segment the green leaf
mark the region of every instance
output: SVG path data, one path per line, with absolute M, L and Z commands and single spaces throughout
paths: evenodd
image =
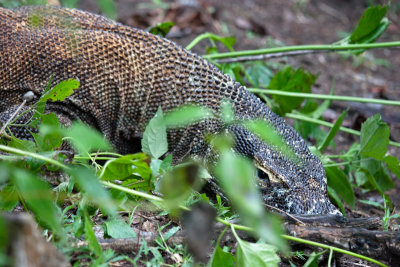
M 387 12 L 388 8 L 388 6 L 382 6 L 378 5 L 376 6 L 372 6 L 367 9 L 363 14 L 356 28 L 353 32 L 350 37 L 350 42 L 353 43 L 357 43 L 362 39 L 370 35 L 375 31 L 380 28 L 381 23 Z
M 134 171 L 136 168 L 135 164 L 138 161 L 143 161 L 148 159 L 146 155 L 142 153 L 136 153 L 138 154 L 133 154 L 122 156 L 121 157 L 109 160 L 103 166 L 101 174 L 99 175 L 102 180 L 123 180 L 133 175 Z
M 394 184 L 383 165 L 383 162 L 378 160 L 372 159 L 362 159 L 359 169 L 355 172 L 356 180 L 358 185 L 368 189 L 378 190 L 382 194 L 386 191 L 390 189 L 394 188 Z
M 286 250 L 286 245 L 281 238 L 279 234 L 282 231 L 280 227 L 276 222 L 275 218 L 270 215 L 266 217 L 264 206 L 259 192 L 256 186 L 255 170 L 253 165 L 248 159 L 235 154 L 228 148 L 224 148 L 220 153 L 218 162 L 215 168 L 215 173 L 219 183 L 237 211 L 245 224 L 255 229 L 256 233 L 268 242 L 277 246 L 284 251 Z
M 235 267 L 235 263 L 233 255 L 231 253 L 223 251 L 220 247 L 221 246 L 217 245 L 214 252 L 212 257 L 210 261 L 211 263 L 211 267 L 219 267 L 223 266 L 228 267 Z
M 239 83 L 244 84 L 245 82 L 243 78 L 243 74 L 245 73 L 245 69 L 242 63 L 227 63 L 222 65 L 221 69 L 224 73 L 228 75 Z
M 178 232 L 181 228 L 180 226 L 175 226 L 171 228 L 167 230 L 168 231 L 164 234 L 163 238 L 165 242 L 166 241 Z
M 382 122 L 380 114 L 376 114 L 369 118 L 362 124 L 361 129 L 360 145 L 361 145 L 359 154 L 364 156 L 371 157 L 377 159 L 382 159 L 386 153 L 389 140 L 390 130 L 387 124 Z
M 39 151 L 51 151 L 56 149 L 60 147 L 63 142 L 62 137 L 63 139 L 63 133 L 61 129 L 60 124 L 57 117 L 53 112 L 49 114 L 45 114 L 41 116 L 42 122 L 39 129 L 39 134 L 32 134 L 38 146 Z
M 322 144 L 317 148 L 322 152 L 327 148 L 329 144 L 333 139 L 336 135 L 340 128 L 347 114 L 347 110 L 345 111 L 343 111 L 341 115 L 338 118 L 333 126 L 325 137 L 324 142 L 323 140 Z
M 213 113 L 211 109 L 201 106 L 190 105 L 186 105 L 174 110 L 173 110 L 164 115 L 164 121 L 167 128 L 171 128 L 184 127 L 201 121 L 212 117 Z
M 383 160 L 386 164 L 386 165 L 390 171 L 394 174 L 400 179 L 400 163 L 398 159 L 398 158 L 395 157 L 390 155 L 386 155 Z
M 106 230 L 107 231 L 105 231 L 107 235 L 113 238 L 135 238 L 137 235 L 133 229 L 123 220 L 118 218 L 119 219 L 115 218 L 105 222 Z
M 64 80 L 59 83 L 46 93 L 40 98 L 39 103 L 41 102 L 45 102 L 49 100 L 54 101 L 52 102 L 59 101 L 63 101 L 69 96 L 73 94 L 74 90 L 78 89 L 80 85 L 80 82 L 75 79 L 71 79 L 67 80 Z
M 353 208 L 355 207 L 355 198 L 353 190 L 346 176 L 341 169 L 336 166 L 332 166 L 334 167 L 326 167 L 325 169 L 327 176 L 327 184 L 338 194 L 339 194 L 344 201 Z
M 275 74 L 268 86 L 271 89 L 292 92 L 311 93 L 311 87 L 316 81 L 317 77 L 306 71 L 300 68 L 296 70 L 289 66 Z M 272 109 L 280 115 L 290 112 L 294 109 L 298 108 L 304 100 L 304 98 L 298 98 L 285 96 L 273 95 L 272 97 L 277 106 Z
M 339 208 L 341 212 L 345 217 L 346 215 L 345 208 L 338 195 L 335 190 L 334 190 L 329 186 L 327 187 L 328 193 L 328 194 L 333 201 L 334 203 L 332 204 L 336 204 Z
M 232 105 L 233 104 L 229 101 L 223 101 L 221 104 L 221 118 L 224 124 L 229 124 L 233 122 L 234 122 L 235 117 Z
M 224 37 L 215 35 L 214 36 L 213 40 L 214 39 L 222 43 L 231 51 L 233 51 L 233 46 L 235 45 L 236 41 L 236 37 L 232 36 L 228 36 Z
M 148 29 L 148 32 L 159 36 L 164 37 L 168 34 L 171 29 L 175 24 L 174 22 L 163 22 L 155 25 Z
M 166 127 L 164 122 L 164 118 L 163 113 L 160 106 L 157 111 L 157 112 L 147 125 L 142 137 L 141 143 L 142 147 L 142 151 L 153 158 L 157 159 L 168 151 L 168 147 Z
M 79 187 L 84 195 L 91 201 L 97 205 L 103 212 L 109 215 L 112 215 L 116 213 L 115 206 L 111 197 L 108 191 L 106 191 L 97 178 L 94 171 L 85 167 L 79 166 L 68 171 L 70 175 L 71 175 L 75 182 Z
M 278 266 L 280 259 L 278 255 L 276 254 L 277 248 L 271 245 L 264 243 L 252 243 L 242 240 L 237 236 L 234 231 L 238 244 L 236 254 L 236 260 L 237 266 L 250 267 L 256 266 L 259 267 L 269 267 Z
M 115 20 L 117 19 L 117 12 L 114 0 L 97 0 L 98 5 L 102 13 L 104 14 L 109 18 Z
M 282 136 L 278 134 L 276 130 L 268 121 L 262 120 L 250 120 L 243 123 L 245 127 L 255 134 L 259 136 L 265 143 L 271 146 L 276 148 L 277 151 L 279 151 L 287 157 L 294 160 L 298 158 L 292 148 L 283 140 Z
M 12 180 L 14 183 L 18 192 L 18 193 L 33 212 L 41 224 L 56 232 L 56 233 L 60 233 L 61 229 L 60 222 L 60 215 L 57 208 L 55 204 L 53 195 L 48 184 L 34 176 L 31 173 L 18 169 L 13 170 Z
M 103 136 L 102 134 L 86 125 L 81 122 L 74 122 L 71 127 L 64 130 L 64 136 L 68 137 L 68 141 L 72 144 L 73 148 L 81 154 L 85 155 L 92 151 L 105 150 L 112 150 L 112 146 L 108 142 Z
M 168 209 L 173 213 L 179 211 L 179 206 L 188 198 L 192 191 L 192 188 L 198 189 L 200 180 L 198 176 L 199 173 L 197 164 L 191 163 L 187 163 L 176 166 L 166 173 L 165 173 L 161 179 L 160 192 L 164 195 L 165 199 L 165 203 Z
M 328 250 L 325 250 L 318 253 L 317 253 L 314 251 L 310 254 L 308 259 L 306 263 L 302 266 L 305 267 L 317 267 L 319 266 L 318 261 L 319 257 L 327 251 Z
M 88 244 L 88 246 L 94 253 L 97 257 L 102 258 L 103 256 L 102 249 L 97 239 L 93 229 L 92 227 L 93 227 L 89 217 L 86 213 L 84 216 L 84 226 L 85 238 Z
M 252 85 L 256 87 L 267 87 L 270 83 L 273 76 L 273 74 L 266 64 L 267 63 L 261 62 L 254 62 L 256 63 L 250 65 L 246 70 L 246 73 L 248 73 L 249 77 L 248 77 Z
M 11 212 L 17 205 L 19 202 L 18 195 L 15 186 L 11 184 L 8 184 L 0 190 L 0 210 L 3 211 L 7 211 Z M 0 171 L 2 171 L 1 167 Z

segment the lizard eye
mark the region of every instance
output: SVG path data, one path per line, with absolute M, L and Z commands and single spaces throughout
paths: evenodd
M 257 169 L 257 177 L 261 180 L 266 181 L 264 182 L 270 183 L 269 175 L 265 172 L 262 170 L 258 168 Z

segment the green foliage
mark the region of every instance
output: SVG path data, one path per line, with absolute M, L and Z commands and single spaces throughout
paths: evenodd
M 221 249 L 219 245 L 217 244 L 211 259 L 210 261 L 211 263 L 211 267 L 221 267 L 219 266 L 234 267 L 235 265 L 235 260 L 232 254 Z
M 343 198 L 343 200 L 353 208 L 355 207 L 355 198 L 353 190 L 349 181 L 344 173 L 338 167 L 334 166 L 332 167 L 326 167 L 325 170 L 327 175 L 328 183 L 336 192 L 338 194 Z
M 87 126 L 81 122 L 74 122 L 71 127 L 65 130 L 65 135 L 68 140 L 72 145 L 75 150 L 76 151 L 83 155 L 87 155 L 89 152 L 96 151 L 108 151 L 112 150 L 112 147 L 106 139 L 97 131 Z
M 386 154 L 387 148 L 389 141 L 389 137 L 390 133 L 389 126 L 381 121 L 381 117 L 380 114 L 376 114 L 369 118 L 362 124 L 360 142 L 361 145 L 360 150 L 360 155 L 377 159 L 382 159 L 385 154 Z
M 206 119 L 213 117 L 213 111 L 206 107 L 201 106 L 189 105 L 185 105 L 187 106 L 182 106 L 177 109 L 171 111 L 167 113 L 164 117 L 164 122 L 167 128 L 175 128 L 188 126 L 199 122 Z
M 378 6 L 372 6 L 367 9 L 363 14 L 356 28 L 350 36 L 350 43 L 363 43 L 367 42 L 368 43 L 373 42 L 385 31 L 389 24 L 388 20 L 384 18 L 388 10 L 388 6 L 382 6 L 376 5 Z
M 200 165 L 192 162 L 172 167 L 172 155 L 162 158 L 168 150 L 166 129 L 190 126 L 205 119 L 216 119 L 216 114 L 208 109 L 196 106 L 189 106 L 162 114 L 161 107 L 145 129 L 142 141 L 142 149 L 150 158 L 143 153 L 122 156 L 110 152 L 111 146 L 100 134 L 81 123 L 75 123 L 68 129 L 63 128 L 54 114 L 44 114 L 46 101 L 62 101 L 79 87 L 79 82 L 73 79 L 62 82 L 51 88 L 51 78 L 44 93 L 35 107 L 35 112 L 29 126 L 39 128 L 39 134 L 34 134 L 35 142 L 12 138 L 7 144 L 14 156 L 2 155 L 4 162 L 0 162 L 0 211 L 12 211 L 20 202 L 26 210 L 31 210 L 40 224 L 57 235 L 67 234 L 69 239 L 84 237 L 88 245 L 83 251 L 83 256 L 94 266 L 117 260 L 113 251 L 102 251 L 94 232 L 92 218 L 93 214 L 109 215 L 103 225 L 106 235 L 115 238 L 137 237 L 129 226 L 117 213 L 118 209 L 132 212 L 141 197 L 133 196 L 128 191 L 106 190 L 99 181 L 119 181 L 125 189 L 136 189 L 143 193 L 155 191 L 161 192 L 166 200 L 160 206 L 167 207 L 169 212 L 200 199 L 209 201 L 206 196 L 192 194 L 206 175 Z M 391 204 L 385 192 L 394 187 L 389 171 L 400 178 L 399 159 L 386 153 L 389 142 L 389 128 L 377 114 L 362 124 L 360 144 L 356 143 L 348 150 L 339 155 L 326 156 L 321 154 L 332 145 L 346 115 L 343 111 L 328 134 L 318 127 L 309 123 L 296 122 L 306 135 L 312 133 L 317 141 L 317 147 L 312 150 L 323 160 L 328 178 L 328 192 L 341 211 L 345 210 L 342 200 L 352 208 L 355 204 L 354 186 L 367 190 L 377 190 L 384 198 L 384 205 L 373 202 L 363 202 L 383 208 L 384 212 L 384 227 L 388 230 L 388 220 L 400 217 L 392 212 Z M 235 256 L 217 244 L 210 262 L 210 266 L 277 266 L 280 260 L 276 253 L 278 247 L 285 253 L 286 246 L 280 237 L 281 231 L 280 222 L 266 213 L 254 180 L 255 167 L 246 159 L 231 152 L 232 140 L 225 136 L 212 137 L 213 146 L 220 155 L 216 160 L 214 172 L 243 222 L 250 226 L 264 242 L 252 243 L 240 239 L 233 230 L 238 244 Z M 291 92 L 309 92 L 317 77 L 305 70 L 285 67 L 274 76 L 269 65 L 261 61 L 244 65 L 240 63 L 225 64 L 221 67 L 239 82 Z M 374 42 L 390 24 L 385 17 L 387 7 L 370 7 L 364 14 L 354 32 L 339 44 Z M 192 261 L 182 246 L 169 247 L 166 241 L 180 229 L 177 225 L 162 233 L 166 226 L 159 227 L 159 235 L 155 246 L 149 247 L 143 241 L 136 259 L 125 258 L 135 264 L 141 256 L 150 257 L 149 265 L 165 265 L 163 254 L 175 254 L 184 255 L 184 263 L 188 265 Z M 281 96 L 275 96 L 271 99 L 263 98 L 277 113 L 299 112 L 317 120 L 329 106 L 332 101 L 325 101 L 321 104 L 314 100 Z M 222 120 L 227 125 L 238 123 L 250 129 L 262 139 L 290 155 L 291 151 L 271 126 L 261 121 L 235 121 L 233 110 L 229 102 L 222 106 Z M 212 47 L 207 50 L 209 54 L 218 53 L 215 41 L 221 42 L 228 50 L 233 51 L 235 38 L 204 34 L 192 42 L 190 48 L 204 38 L 211 40 Z M 52 190 L 44 178 L 45 171 L 59 171 L 70 179 Z M 64 165 L 67 156 L 52 151 L 61 147 L 64 140 L 68 141 L 79 155 L 75 155 L 72 164 Z M 98 1 L 102 12 L 113 18 L 116 14 L 113 0 Z M 221 198 L 216 196 L 218 216 L 237 217 L 222 203 Z M 153 28 L 155 34 L 166 34 L 173 24 L 165 23 Z M 318 257 L 324 252 L 311 254 L 305 266 L 316 266 Z M 65 197 L 74 203 L 65 208 L 61 216 L 59 205 Z M 17 6 L 14 0 L 0 3 L 5 6 Z M 64 0 L 65 5 L 76 6 L 76 0 Z M 102 167 L 94 159 L 105 161 Z M 3 233 L 0 219 L 0 242 Z M 88 154 L 92 152 L 109 151 L 105 153 Z M 0 251 L 0 266 L 3 259 Z M 89 163 L 97 168 L 90 167 Z
M 162 23 L 158 23 L 157 25 L 153 26 L 149 29 L 147 31 L 151 33 L 159 36 L 164 37 L 167 35 L 170 30 L 175 24 L 174 22 L 164 22 Z
M 272 216 L 267 216 L 258 191 L 255 185 L 256 183 L 254 174 L 255 174 L 254 166 L 245 158 L 232 153 L 228 142 L 219 140 L 218 140 L 213 143 L 216 144 L 219 151 L 219 158 L 215 168 L 215 173 L 222 187 L 228 196 L 233 205 L 239 214 L 244 223 L 256 229 L 257 234 L 262 238 L 276 246 L 278 246 L 281 250 L 286 251 L 286 245 L 280 237 L 279 235 L 282 231 L 279 225 Z
M 164 121 L 164 116 L 160 106 L 157 112 L 153 118 L 149 122 L 143 134 L 142 143 L 142 151 L 148 155 L 155 159 L 159 158 L 168 151 L 167 135 L 166 131 L 166 127 Z
M 16 191 L 37 217 L 38 221 L 43 225 L 56 232 L 57 233 L 61 233 L 60 222 L 59 218 L 60 218 L 58 209 L 57 209 L 53 200 L 53 196 L 47 183 L 30 173 L 20 169 L 13 169 L 12 172 L 12 181 L 15 186 Z
M 73 180 L 71 181 L 78 185 L 79 189 L 83 192 L 86 198 L 90 201 L 94 203 L 99 207 L 100 207 L 103 212 L 108 215 L 113 215 L 116 213 L 116 209 L 113 203 L 113 201 L 108 191 L 106 191 L 102 185 L 98 181 L 94 171 L 91 169 L 84 167 L 78 166 L 68 170 L 68 172 Z
M 311 93 L 311 87 L 314 83 L 316 81 L 317 77 L 306 71 L 300 68 L 296 70 L 289 66 L 282 70 L 277 73 L 271 80 L 268 86 L 270 88 L 277 90 L 296 92 Z M 277 95 L 273 95 L 274 104 L 275 104 L 272 108 L 275 113 L 282 115 L 286 113 L 290 112 L 294 109 L 298 108 L 304 100 L 304 98 L 285 97 Z
M 329 132 L 325 137 L 322 143 L 319 145 L 318 149 L 321 153 L 322 152 L 326 149 L 337 133 L 347 114 L 347 111 L 344 111 L 338 118 L 335 123 L 334 125 Z
M 102 13 L 106 15 L 108 18 L 113 19 L 115 20 L 117 17 L 117 12 L 114 0 L 97 0 L 98 5 Z
M 376 41 L 385 31 L 390 24 L 389 20 L 385 16 L 388 10 L 388 6 L 380 6 L 378 5 L 369 7 L 363 14 L 355 30 L 350 35 L 339 41 L 335 43 L 340 45 L 353 44 L 361 44 L 372 43 Z M 366 49 L 359 49 L 351 51 L 345 53 L 348 53 L 358 55 L 364 52 Z
M 254 243 L 248 242 L 240 239 L 237 235 L 234 229 L 232 228 L 234 234 L 238 243 L 236 255 L 236 262 L 238 266 L 263 266 L 267 267 L 278 266 L 280 259 L 276 254 L 277 248 L 271 245 L 262 242 Z
M 104 223 L 105 225 L 105 234 L 113 238 L 133 238 L 137 237 L 137 235 L 133 230 L 126 222 L 121 219 L 117 218 L 112 218 L 114 219 L 109 220 Z

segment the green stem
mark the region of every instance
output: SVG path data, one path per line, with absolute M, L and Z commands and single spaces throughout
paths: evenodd
M 117 185 L 107 181 L 100 181 L 102 184 L 110 188 L 116 189 L 130 194 L 133 195 L 145 198 L 145 199 L 152 200 L 159 202 L 164 202 L 164 200 L 160 197 L 149 194 L 139 191 L 131 189 L 121 186 Z
M 320 243 L 299 238 L 287 235 L 282 235 L 282 237 L 288 240 L 289 240 L 302 243 L 327 249 L 352 256 L 374 263 L 380 266 L 387 267 L 389 267 L 388 266 L 378 261 L 368 257 L 342 249 L 334 247 Z
M 190 44 L 185 47 L 187 48 L 185 49 L 190 50 L 201 41 L 205 39 L 207 39 L 211 37 L 211 33 L 204 33 L 200 35 L 199 35 L 193 40 L 192 40 Z
M 3 145 L 0 145 L 0 150 L 10 153 L 23 156 L 29 156 L 43 161 L 60 167 L 64 169 L 69 169 L 69 167 L 58 161 L 41 155 L 39 154 L 26 151 L 11 147 Z
M 331 128 L 332 128 L 334 124 L 322 120 L 316 119 L 299 114 L 290 113 L 286 113 L 285 116 L 289 118 L 305 121 L 317 124 Z M 362 134 L 358 131 L 348 128 L 341 126 L 339 129 L 344 132 L 359 136 Z M 400 143 L 392 141 L 389 141 L 389 145 L 395 146 L 396 147 L 400 147 Z
M 381 266 L 388 267 L 384 264 L 380 263 L 380 262 L 368 257 L 342 249 L 315 242 L 299 238 L 287 235 L 282 235 L 283 238 L 294 241 L 310 245 L 328 249 L 334 251 L 352 256 L 372 262 Z M 142 192 L 126 188 L 109 182 L 101 181 L 102 184 L 108 187 L 116 189 L 131 194 L 145 198 L 149 200 L 153 200 L 162 203 L 163 203 L 165 199 L 155 196 Z M 233 224 L 217 216 L 216 220 L 221 223 L 237 230 L 241 230 L 249 232 L 255 232 L 255 229 L 243 225 Z M 182 205 L 179 207 L 185 210 L 191 210 L 187 207 Z M 235 232 L 233 231 L 235 236 Z
M 289 92 L 285 91 L 275 90 L 256 88 L 246 88 L 251 92 L 256 93 L 260 93 L 272 95 L 277 95 L 295 97 L 301 98 L 316 99 L 328 100 L 345 101 L 357 102 L 366 103 L 380 104 L 387 105 L 400 106 L 400 101 L 377 99 L 357 97 L 348 96 L 332 95 L 321 94 L 307 93 Z
M 251 56 L 256 55 L 277 53 L 293 51 L 306 50 L 321 50 L 338 51 L 349 50 L 366 49 L 379 48 L 400 47 L 400 41 L 396 41 L 394 42 L 385 42 L 365 44 L 357 44 L 337 45 L 333 44 L 323 45 L 304 45 L 290 46 L 271 48 L 252 50 L 248 50 L 231 52 L 221 53 L 215 54 L 203 55 L 204 58 L 209 60 L 213 59 L 230 58 L 238 57 L 243 56 Z
M 221 40 L 225 38 L 220 36 L 219 36 L 215 34 L 211 33 L 207 32 L 209 33 L 205 33 L 198 36 L 188 45 L 186 47 L 187 50 L 190 50 L 201 41 L 205 39 L 211 39 L 211 41 L 216 40 L 222 41 Z M 225 46 L 232 52 L 233 52 L 233 48 L 227 45 Z M 214 45 L 215 47 L 215 44 Z

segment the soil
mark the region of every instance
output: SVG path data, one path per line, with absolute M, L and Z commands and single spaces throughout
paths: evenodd
M 235 50 L 245 50 L 263 48 L 273 39 L 288 45 L 313 44 L 329 44 L 341 39 L 339 32 L 349 32 L 356 27 L 358 19 L 371 2 L 382 4 L 387 1 L 333 0 L 233 0 L 227 1 L 203 0 L 159 1 L 115 0 L 119 21 L 134 27 L 145 29 L 162 21 L 172 21 L 176 23 L 167 37 L 184 47 L 200 34 L 206 32 L 211 32 L 219 35 L 236 37 Z M 312 92 L 329 94 L 334 80 L 335 84 L 335 94 L 395 100 L 400 100 L 400 76 L 398 72 L 400 65 L 400 49 L 378 49 L 365 53 L 362 61 L 358 66 L 354 60 L 335 53 L 322 53 L 305 55 L 287 58 L 288 63 L 294 66 L 303 68 L 319 76 Z M 333 102 L 329 114 L 325 114 L 325 119 L 334 121 L 343 110 L 349 109 L 349 115 L 343 125 L 352 128 L 359 129 L 361 121 L 376 113 L 380 113 L 384 122 L 390 126 L 392 140 L 400 143 L 400 107 L 353 103 L 354 102 Z M 400 4 L 393 0 L 388 16 L 391 24 L 379 41 L 398 41 L 400 34 Z M 356 139 L 348 134 L 339 134 L 336 138 L 337 147 L 335 152 L 346 150 Z M 400 180 L 394 177 L 396 188 L 387 192 L 398 211 L 400 207 Z M 382 211 L 358 203 L 356 210 L 360 213 L 368 216 L 382 216 Z M 82 0 L 77 7 L 96 13 L 100 13 L 95 0 Z M 372 192 L 366 194 L 356 191 L 357 196 L 369 200 L 382 201 L 378 193 Z M 199 54 L 205 54 L 205 47 L 210 44 L 205 41 L 192 50 Z M 389 147 L 389 153 L 399 157 L 400 148 Z M 157 6 L 156 2 L 162 2 Z

